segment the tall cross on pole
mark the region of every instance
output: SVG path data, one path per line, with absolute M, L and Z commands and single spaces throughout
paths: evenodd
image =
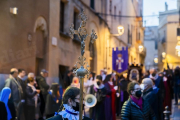
M 81 23 L 79 28 L 77 29 L 79 30 L 74 30 L 74 24 L 71 24 L 70 28 L 70 32 L 69 34 L 72 39 L 73 39 L 75 34 L 77 35 L 81 43 L 81 56 L 77 59 L 80 61 L 76 62 L 75 68 L 76 66 L 76 68 L 73 72 L 74 74 L 80 78 L 80 104 L 79 109 L 80 107 L 79 112 L 79 120 L 80 120 L 84 119 L 82 117 L 83 112 L 82 108 L 83 104 L 83 93 L 84 83 L 84 79 L 85 75 L 89 76 L 90 72 L 88 69 L 89 66 L 86 61 L 85 63 L 86 58 L 84 57 L 85 49 L 85 41 L 89 36 L 90 38 L 91 43 L 95 43 L 94 42 L 97 38 L 97 36 L 94 30 L 93 29 L 91 35 L 88 35 L 87 32 L 86 27 L 85 29 L 87 18 L 87 17 L 84 12 L 83 10 L 82 12 L 79 16 L 80 20 L 81 18 Z M 77 64 L 78 65 L 79 63 L 80 67 L 78 68 Z M 86 68 L 84 68 L 84 66 L 86 63 Z

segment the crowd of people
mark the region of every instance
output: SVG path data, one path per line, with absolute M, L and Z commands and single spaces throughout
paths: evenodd
M 36 77 L 35 77 L 34 73 L 28 73 L 27 78 L 26 75 L 26 71 L 22 69 L 13 68 L 10 70 L 10 74 L 9 77 L 5 82 L 4 88 L 0 91 L 0 113 L 4 113 L 0 115 L 0 120 L 36 120 L 34 119 L 44 120 L 44 117 L 48 118 L 54 116 L 54 113 L 58 111 L 60 105 L 62 100 L 62 95 L 63 91 L 61 87 L 60 87 L 58 83 L 52 83 L 51 87 L 47 84 L 46 79 L 48 75 L 48 71 L 44 70 L 46 69 L 41 70 L 40 75 Z
M 86 94 L 92 94 L 96 97 L 97 101 L 96 105 L 88 110 L 88 115 L 85 111 L 84 116 L 88 117 L 93 120 L 116 120 L 116 116 L 121 116 L 121 120 L 163 120 L 164 118 L 163 112 L 165 107 L 168 105 L 171 111 L 172 99 L 175 98 L 175 105 L 178 105 L 178 99 L 180 96 L 180 68 L 177 67 L 174 71 L 168 70 L 159 73 L 154 69 L 147 71 L 144 75 L 139 81 L 135 80 L 131 80 L 131 81 L 127 78 L 127 74 L 120 75 L 120 76 L 114 73 L 108 74 L 106 70 L 102 69 L 100 75 L 96 75 L 92 71 L 88 79 L 84 84 L 84 90 Z M 79 104 L 72 103 L 72 101 L 67 99 L 65 96 L 74 98 L 74 97 L 79 95 L 79 89 L 80 87 L 79 78 L 73 75 L 72 71 L 68 71 L 64 79 L 63 88 L 57 83 L 53 83 L 50 87 L 45 80 L 48 75 L 48 71 L 44 69 L 40 71 L 40 76 L 35 77 L 34 73 L 28 73 L 26 78 L 26 71 L 22 69 L 11 68 L 9 78 L 5 82 L 4 88 L 0 92 L 0 114 L 0 120 L 32 120 L 37 119 L 41 120 L 50 118 L 54 116 L 57 112 L 62 110 L 62 108 L 67 109 L 63 112 L 59 112 L 59 115 L 64 114 L 62 115 L 66 116 L 68 110 L 75 112 L 73 115 L 79 110 Z
M 116 120 L 116 116 L 121 116 L 121 120 L 164 120 L 164 116 L 163 112 L 166 106 L 168 106 L 171 112 L 172 99 L 175 98 L 175 105 L 178 105 L 178 100 L 180 93 L 180 69 L 178 66 L 174 71 L 170 70 L 166 70 L 158 73 L 156 69 L 151 69 L 145 73 L 139 80 L 130 80 L 127 78 L 127 74 L 122 74 L 124 75 L 119 76 L 114 73 L 108 74 L 105 70 L 101 70 L 101 75 L 98 75 L 95 77 L 94 73 L 91 73 L 89 78 L 85 84 L 87 94 L 92 94 L 96 96 L 97 100 L 97 104 L 92 108 L 90 108 L 90 118 L 94 120 Z

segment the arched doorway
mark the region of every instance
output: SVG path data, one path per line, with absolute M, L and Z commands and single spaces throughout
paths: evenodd
M 36 60 L 35 67 L 35 71 L 36 75 L 39 75 L 41 70 L 42 69 L 46 69 L 46 61 L 47 45 L 47 24 L 44 18 L 40 16 L 41 17 L 38 17 L 35 23 L 34 30 L 35 44 L 36 48 L 35 46 L 36 51 L 35 62 Z

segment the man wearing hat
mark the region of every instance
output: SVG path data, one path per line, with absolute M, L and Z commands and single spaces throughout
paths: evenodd
M 40 73 L 40 77 L 39 75 L 36 79 L 38 85 L 41 92 L 40 91 L 41 104 L 40 109 L 42 117 L 43 117 L 43 116 L 45 109 L 46 98 L 48 94 L 49 85 L 46 83 L 46 78 L 48 75 L 48 71 L 47 71 L 44 69 L 42 69 Z

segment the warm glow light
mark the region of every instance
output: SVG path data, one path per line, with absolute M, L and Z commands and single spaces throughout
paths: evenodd
M 177 40 L 179 41 L 180 40 L 180 36 L 177 36 Z
M 166 57 L 166 53 L 164 52 L 162 52 L 162 57 L 165 58 Z
M 119 35 L 122 35 L 124 32 L 124 27 L 120 25 L 120 26 L 117 27 Z
M 178 55 L 180 58 L 180 51 L 178 51 Z
M 158 61 L 158 58 L 154 58 L 154 61 L 157 65 Z
M 144 48 L 143 45 L 139 45 L 139 52 L 142 52 Z
M 12 8 L 10 8 L 10 13 L 14 14 L 15 16 L 17 13 L 18 8 L 16 7 Z

